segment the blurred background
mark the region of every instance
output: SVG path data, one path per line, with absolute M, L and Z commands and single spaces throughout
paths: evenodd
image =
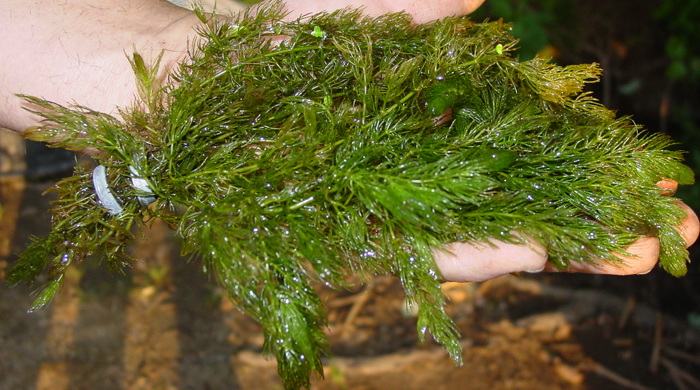
M 659 269 L 642 276 L 544 275 L 508 276 L 484 283 L 444 285 L 450 301 L 448 308 L 464 336 L 465 366 L 455 367 L 435 343 L 418 343 L 413 314 L 405 310 L 400 285 L 393 278 L 378 278 L 343 292 L 318 286 L 329 310 L 329 335 L 334 356 L 324 368 L 326 381 L 314 380 L 313 389 L 676 389 L 700 389 L 700 254 L 696 246 L 690 248 L 692 260 L 686 278 L 672 278 Z M 202 273 L 196 261 L 180 258 L 177 240 L 168 228 L 155 223 L 133 247 L 134 255 L 141 260 L 123 275 L 107 273 L 99 265 L 99 258 L 67 274 L 66 287 L 50 308 L 30 314 L 31 286 L 0 286 L 0 389 L 280 389 L 273 361 L 265 360 L 261 353 L 262 338 L 259 327 L 229 304 L 224 292 Z M 522 61 L 542 54 L 561 64 L 598 62 L 604 70 L 601 82 L 591 86 L 597 98 L 620 115 L 629 115 L 649 130 L 667 133 L 680 143 L 676 147 L 687 151 L 687 164 L 700 173 L 700 0 L 619 1 L 587 0 L 488 0 L 472 17 L 476 21 L 502 19 L 512 24 L 512 34 L 520 39 L 519 54 Z M 42 235 L 48 231 L 51 194 L 41 195 L 57 180 L 71 173 L 76 155 L 23 140 L 16 134 L 0 130 L 0 279 L 33 234 Z M 697 211 L 700 207 L 700 185 L 683 186 L 676 195 Z
M 700 27 L 700 2 L 677 0 L 639 1 L 625 0 L 612 2 L 599 0 L 580 1 L 562 0 L 488 0 L 471 17 L 476 20 L 501 19 L 512 23 L 512 34 L 520 40 L 520 59 L 526 60 L 538 55 L 546 56 L 563 65 L 595 62 L 600 64 L 604 72 L 600 83 L 592 86 L 597 98 L 620 115 L 631 115 L 640 124 L 651 130 L 669 133 L 680 143 L 679 148 L 689 151 L 686 159 L 693 168 L 700 167 L 700 109 Z M 678 195 L 694 208 L 700 207 L 700 185 L 682 187 Z

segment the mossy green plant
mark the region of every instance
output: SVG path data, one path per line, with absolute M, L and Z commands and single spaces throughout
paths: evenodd
M 502 22 L 475 23 L 466 18 L 448 18 L 425 25 L 413 25 L 408 15 L 400 13 L 371 18 L 354 9 L 318 14 L 296 21 L 282 21 L 282 6 L 275 4 L 230 20 L 208 19 L 199 42 L 193 42 L 189 60 L 174 71 L 165 86 L 156 83 L 156 70 L 135 53 L 132 61 L 143 102 L 122 111 L 122 120 L 84 107 L 65 107 L 25 95 L 45 124 L 26 133 L 29 138 L 72 150 L 97 149 L 108 191 L 115 197 L 119 207 L 110 211 L 96 194 L 92 170 L 79 166 L 73 176 L 58 182 L 52 232 L 31 244 L 10 272 L 10 281 L 32 280 L 45 271 L 49 277 L 34 307 L 46 305 L 57 292 L 66 268 L 92 255 L 118 270 L 134 261 L 125 252 L 138 227 L 157 217 L 167 222 L 182 237 L 183 251 L 193 255 L 228 291 L 232 300 L 263 325 L 266 351 L 275 356 L 286 388 L 308 387 L 311 372 L 322 373 L 322 358 L 328 351 L 323 304 L 311 286 L 315 280 L 341 289 L 348 274 L 393 274 L 401 279 L 409 301 L 418 308 L 417 328 L 422 337 L 429 333 L 460 363 L 461 350 L 456 327 L 445 312 L 440 273 L 433 259 L 433 250 L 451 242 L 497 239 L 520 243 L 525 236 L 547 248 L 550 262 L 563 269 L 572 262 L 619 261 L 614 255 L 644 235 L 657 236 L 661 242 L 661 266 L 676 276 L 684 274 L 687 255 L 683 239 L 673 228 L 685 215 L 671 197 L 663 196 L 654 184 L 663 177 L 690 184 L 694 175 L 682 163 L 682 153 L 667 149 L 674 142 L 664 135 L 647 132 L 628 118 L 619 118 L 583 90 L 586 83 L 598 81 L 599 68 L 592 64 L 561 67 L 539 57 L 522 63 L 511 54 L 516 44 Z M 153 197 L 155 203 L 145 207 L 145 197 Z

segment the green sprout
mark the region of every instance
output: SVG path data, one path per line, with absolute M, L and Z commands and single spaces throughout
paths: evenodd
M 323 32 L 319 26 L 314 26 L 314 28 L 313 30 L 310 34 L 315 37 L 321 38 L 325 36 L 326 33 L 324 31 Z

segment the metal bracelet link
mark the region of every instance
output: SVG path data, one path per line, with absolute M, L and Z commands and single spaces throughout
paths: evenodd
M 114 216 L 123 213 L 123 208 L 120 202 L 114 195 L 110 189 L 107 181 L 106 168 L 102 165 L 98 165 L 93 171 L 92 177 L 93 183 L 98 200 L 101 206 L 107 210 L 108 214 Z M 132 165 L 129 169 L 133 175 L 131 179 L 131 183 L 134 188 L 144 193 L 149 194 L 153 193 L 147 181 L 140 177 Z M 146 206 L 154 202 L 157 198 L 153 195 L 136 196 L 142 206 Z

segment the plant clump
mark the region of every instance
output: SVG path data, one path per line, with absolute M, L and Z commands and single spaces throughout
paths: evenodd
M 661 239 L 660 265 L 675 276 L 684 274 L 687 255 L 683 238 L 673 229 L 685 215 L 671 197 L 663 196 L 655 185 L 662 177 L 690 184 L 694 178 L 668 136 L 647 132 L 626 117 L 619 118 L 583 90 L 586 83 L 598 81 L 599 69 L 596 65 L 557 66 L 540 57 L 522 63 L 512 54 L 515 44 L 503 22 L 476 23 L 466 18 L 448 18 L 424 25 L 413 25 L 408 14 L 399 13 L 373 18 L 351 9 L 312 15 L 297 21 L 282 21 L 282 6 L 277 4 L 227 20 L 207 20 L 199 42 L 193 42 L 189 61 L 182 63 L 163 85 L 156 82 L 156 70 L 135 53 L 132 62 L 140 88 L 141 103 L 122 111 L 122 120 L 84 107 L 66 107 L 25 95 L 46 122 L 26 135 L 70 150 L 97 149 L 98 170 L 78 167 L 74 175 L 57 183 L 51 233 L 32 242 L 11 271 L 10 282 L 31 281 L 46 273 L 47 281 L 37 298 L 36 309 L 48 303 L 59 288 L 66 268 L 93 255 L 118 270 L 134 261 L 124 252 L 139 226 L 157 217 L 167 222 L 182 238 L 183 251 L 192 254 L 228 291 L 232 300 L 263 325 L 266 351 L 277 358 L 280 375 L 288 389 L 308 386 L 311 372 L 322 373 L 322 357 L 327 354 L 324 306 L 311 285 L 315 280 L 341 289 L 348 274 L 394 274 L 401 280 L 409 301 L 418 308 L 417 329 L 423 337 L 428 333 L 459 362 L 461 351 L 456 328 L 445 312 L 440 273 L 433 259 L 433 250 L 451 242 L 501 240 L 520 243 L 525 236 L 547 248 L 550 262 L 563 269 L 572 262 L 619 261 L 614 255 L 644 235 Z

